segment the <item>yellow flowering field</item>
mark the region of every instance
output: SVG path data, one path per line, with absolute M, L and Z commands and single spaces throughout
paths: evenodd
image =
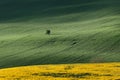
M 66 64 L 50 65 L 44 65 L 28 66 L 19 67 L 4 69 L 0 69 L 0 80 L 120 80 L 120 63 L 95 63 L 97 64 L 93 63 L 94 64 L 90 63 L 91 64 Z

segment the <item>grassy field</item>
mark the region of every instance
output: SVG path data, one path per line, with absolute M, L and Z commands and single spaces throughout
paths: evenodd
M 0 0 L 0 68 L 31 65 L 46 64 L 59 64 L 68 63 L 66 64 L 75 63 L 79 63 L 100 62 L 119 62 L 120 60 L 120 5 L 119 7 L 120 1 L 118 0 L 64 0 L 11 0 Z M 45 33 L 48 28 L 52 31 L 51 35 L 46 35 Z
M 65 64 L 53 65 L 42 65 L 22 67 L 13 68 L 3 69 L 0 70 L 0 80 L 120 80 L 120 63 L 100 63 L 98 64 L 71 64 L 63 65 Z

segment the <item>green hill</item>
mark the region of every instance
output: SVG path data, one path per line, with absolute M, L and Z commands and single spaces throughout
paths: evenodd
M 1 0 L 0 3 L 0 66 L 1 68 L 6 67 L 21 66 L 25 65 L 48 64 L 73 63 L 77 63 L 100 62 L 119 62 L 120 60 L 120 5 L 119 7 L 120 1 L 118 0 Z M 52 35 L 46 35 L 45 32 L 49 29 L 52 31 Z

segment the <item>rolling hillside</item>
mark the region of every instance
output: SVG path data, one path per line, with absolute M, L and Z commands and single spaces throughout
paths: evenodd
M 46 64 L 50 64 L 73 63 L 78 63 L 99 62 L 119 62 L 120 60 L 120 5 L 119 7 L 120 1 L 118 0 L 0 0 L 0 68 L 6 67 L 21 66 L 29 65 Z M 51 35 L 46 35 L 45 33 L 47 29 L 51 29 L 52 33 Z

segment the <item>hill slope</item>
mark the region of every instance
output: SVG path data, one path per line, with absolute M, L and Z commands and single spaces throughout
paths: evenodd
M 1 0 L 0 3 L 0 58 L 0 68 L 5 67 L 20 66 L 24 65 L 45 64 L 51 64 L 66 63 L 97 62 L 119 62 L 120 60 L 120 25 L 120 7 L 119 5 L 120 1 L 118 0 L 76 0 L 78 1 L 72 0 L 16 0 Z M 46 35 L 45 32 L 48 28 L 52 31 L 52 35 Z

